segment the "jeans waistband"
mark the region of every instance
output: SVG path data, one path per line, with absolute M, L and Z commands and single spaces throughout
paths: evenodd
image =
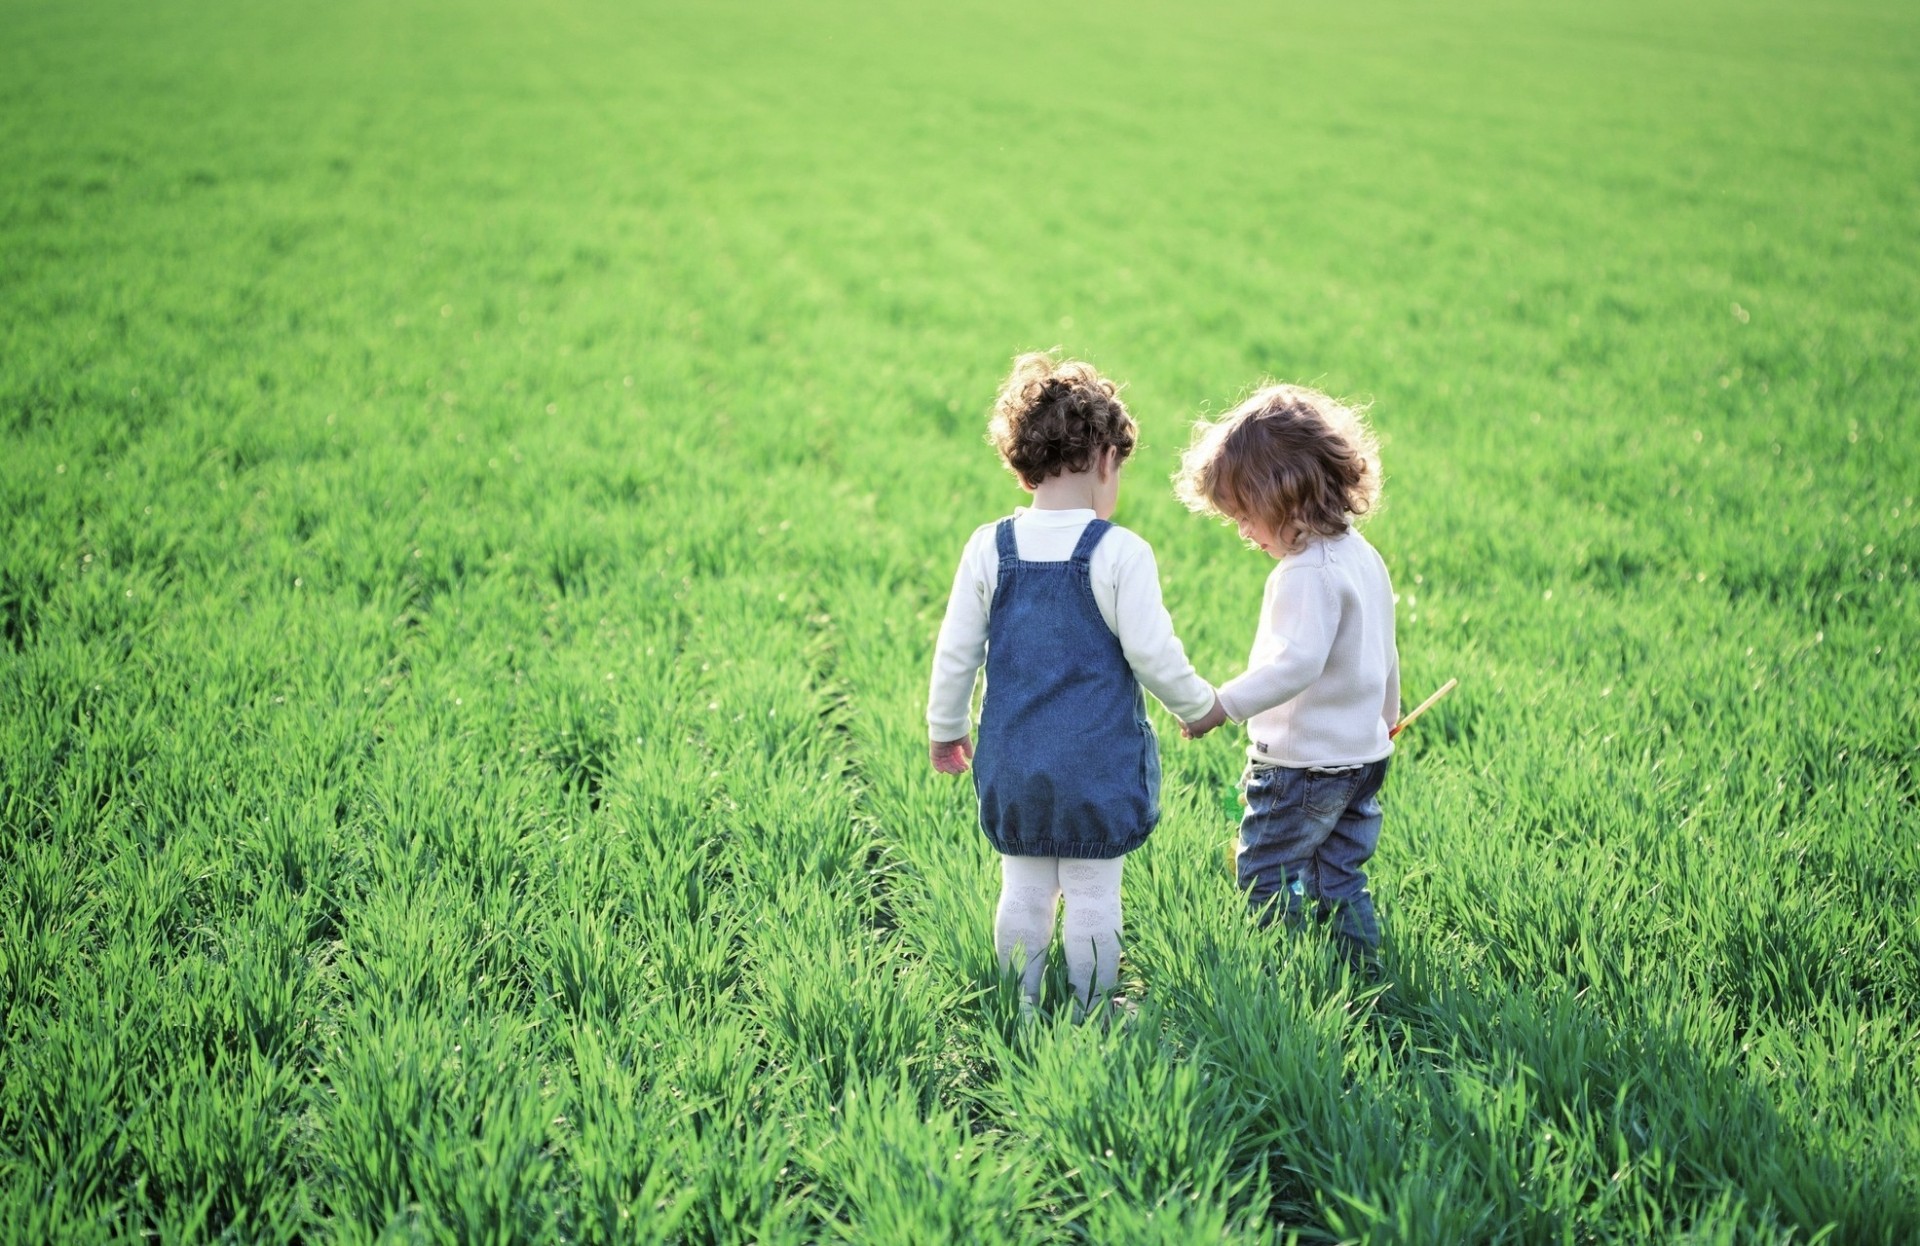
M 1367 763 L 1358 763 L 1346 765 L 1327 766 L 1288 767 L 1283 763 L 1250 754 L 1248 761 L 1249 769 L 1260 770 L 1282 768 L 1303 769 L 1309 773 L 1322 774 L 1347 774 L 1363 769 Z M 1253 741 L 1253 753 L 1258 754 L 1270 753 L 1260 741 Z

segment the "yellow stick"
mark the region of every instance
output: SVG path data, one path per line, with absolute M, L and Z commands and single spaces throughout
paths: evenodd
M 1458 682 L 1457 678 L 1450 678 L 1446 683 L 1390 729 L 1390 738 L 1396 737 L 1399 733 L 1455 688 Z

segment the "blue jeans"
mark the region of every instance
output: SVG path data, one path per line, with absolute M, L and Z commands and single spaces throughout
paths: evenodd
M 1380 933 L 1363 866 L 1376 850 L 1382 814 L 1376 797 L 1386 775 L 1390 759 L 1338 770 L 1302 769 L 1250 764 L 1242 780 L 1246 803 L 1240 830 L 1237 881 L 1264 925 L 1280 919 L 1292 926 L 1304 926 L 1310 901 L 1317 921 L 1331 922 L 1335 933 L 1369 950 L 1379 947 Z

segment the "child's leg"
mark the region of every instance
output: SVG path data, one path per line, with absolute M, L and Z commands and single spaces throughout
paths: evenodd
M 1366 954 L 1377 948 L 1381 938 L 1364 868 L 1377 846 L 1382 814 L 1376 796 L 1385 778 L 1388 762 L 1384 760 L 1367 765 L 1356 777 L 1356 783 L 1344 809 L 1314 859 L 1314 890 L 1320 900 L 1322 916 L 1332 922 L 1335 934 Z
M 1250 767 L 1242 782 L 1246 799 L 1236 860 L 1239 884 L 1263 926 L 1280 919 L 1295 927 L 1305 921 L 1304 899 L 1315 891 L 1314 860 L 1345 803 L 1344 792 L 1338 804 L 1328 805 L 1328 793 L 1322 777 L 1303 770 L 1271 766 Z
M 1046 954 L 1052 938 L 1056 909 L 1061 890 L 1058 858 L 1002 855 L 1003 885 L 995 918 L 995 946 L 1002 970 L 1017 969 L 1021 976 L 1022 989 L 1028 1001 L 1038 1004 Z
M 1122 857 L 1104 860 L 1060 859 L 1058 874 L 1064 897 L 1063 939 L 1070 985 L 1083 1006 L 1090 1006 L 1095 996 L 1110 992 L 1117 982 L 1122 930 L 1121 891 Z

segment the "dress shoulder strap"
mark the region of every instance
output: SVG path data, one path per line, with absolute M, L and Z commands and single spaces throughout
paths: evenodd
M 1084 565 L 1089 563 L 1094 550 L 1106 533 L 1113 526 L 1108 520 L 1096 519 L 1087 524 L 1077 543 L 1072 555 L 1072 562 Z
M 996 526 L 996 550 L 1002 563 L 1018 560 L 1018 552 L 1013 530 L 1013 518 L 1004 518 Z

